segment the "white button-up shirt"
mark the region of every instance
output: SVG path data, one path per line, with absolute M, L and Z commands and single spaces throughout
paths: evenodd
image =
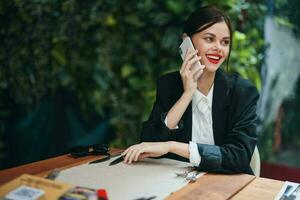
M 198 151 L 197 144 L 197 143 L 214 145 L 214 141 L 212 121 L 212 105 L 214 85 L 213 85 L 209 92 L 207 96 L 203 95 L 198 89 L 194 94 L 192 100 L 192 142 L 191 140 L 189 144 L 190 158 L 189 156 L 190 161 L 193 165 L 197 166 L 199 165 L 201 161 L 201 157 Z
M 192 98 L 192 141 L 189 142 L 189 157 L 190 163 L 194 165 L 194 166 L 198 166 L 199 165 L 201 161 L 201 157 L 198 150 L 197 143 L 214 145 L 214 139 L 212 123 L 212 105 L 214 85 L 213 85 L 210 90 L 207 96 L 203 94 L 198 90 L 197 89 Z M 167 126 L 167 116 L 164 121 L 166 126 Z

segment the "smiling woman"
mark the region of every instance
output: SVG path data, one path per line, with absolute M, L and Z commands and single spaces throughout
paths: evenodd
M 198 56 L 199 54 L 202 59 L 202 63 L 206 66 L 206 71 L 208 72 L 215 73 L 215 72 L 228 56 L 230 49 L 229 50 L 230 40 L 230 32 L 226 23 L 224 22 L 220 22 L 214 24 L 210 27 L 202 31 L 195 34 L 193 34 L 192 39 L 194 45 L 199 51 Z
M 231 49 L 232 33 L 230 21 L 227 15 L 217 8 L 207 5 L 196 10 L 190 15 L 185 24 L 182 38 L 190 37 L 196 50 L 189 49 L 179 71 L 167 74 L 158 79 L 156 100 L 151 114 L 148 120 L 144 122 L 141 137 L 142 143 L 131 146 L 122 154 L 125 155 L 124 162 L 130 164 L 146 157 L 156 157 L 165 156 L 171 158 L 188 161 L 194 165 L 200 171 L 224 173 L 253 173 L 249 165 L 257 141 L 256 132 L 256 105 L 258 98 L 258 93 L 255 87 L 237 75 L 228 75 L 220 68 L 224 61 L 229 59 Z M 199 60 L 202 64 L 202 68 L 193 67 Z

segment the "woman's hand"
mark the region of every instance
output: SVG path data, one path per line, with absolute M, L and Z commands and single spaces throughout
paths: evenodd
M 203 72 L 203 70 L 205 66 L 203 65 L 200 67 L 202 68 L 194 67 L 194 64 L 198 61 L 200 61 L 201 57 L 197 55 L 198 50 L 193 51 L 190 47 L 187 52 L 184 60 L 180 70 L 180 73 L 183 84 L 184 90 L 185 93 L 194 94 L 197 88 L 197 81 Z
M 144 143 L 137 144 L 130 147 L 125 150 L 125 151 L 121 154 L 125 156 L 124 159 L 124 163 L 130 164 L 133 162 L 135 162 L 144 158 L 151 157 L 158 157 L 168 153 L 170 149 L 170 143 L 168 142 L 142 142 Z

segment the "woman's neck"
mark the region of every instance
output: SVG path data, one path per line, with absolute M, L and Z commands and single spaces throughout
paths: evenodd
M 205 70 L 198 80 L 197 86 L 199 91 L 206 96 L 207 96 L 214 82 L 215 76 L 215 72 L 211 73 L 206 71 Z

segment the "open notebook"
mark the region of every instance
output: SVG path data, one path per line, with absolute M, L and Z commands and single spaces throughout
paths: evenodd
M 122 162 L 116 165 L 109 166 L 110 161 L 94 164 L 85 164 L 71 168 L 62 171 L 56 179 L 57 180 L 74 185 L 97 189 L 101 188 L 106 189 L 108 196 L 110 200 L 126 199 L 130 200 L 132 199 L 156 197 L 152 199 L 162 199 L 186 185 L 188 182 L 185 178 L 177 176 L 176 173 L 183 173 L 191 169 L 191 165 L 189 163 L 163 158 L 165 159 L 151 159 L 149 158 L 142 161 L 129 165 L 122 163 Z M 199 177 L 205 173 L 201 173 L 196 176 Z

